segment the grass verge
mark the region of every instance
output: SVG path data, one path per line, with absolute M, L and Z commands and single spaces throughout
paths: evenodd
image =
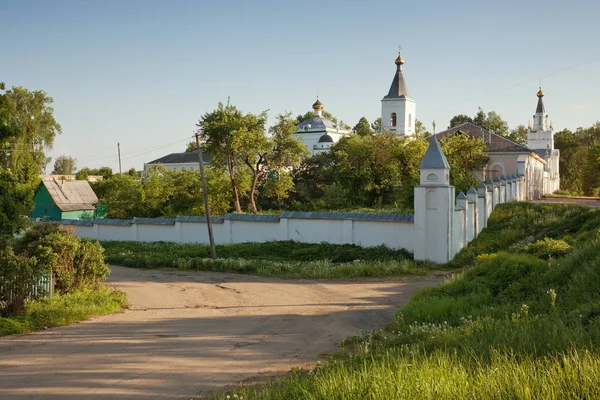
M 419 292 L 386 329 L 371 332 L 344 341 L 344 350 L 310 370 L 295 370 L 285 377 L 259 386 L 242 386 L 233 391 L 217 394 L 213 398 L 276 399 L 512 399 L 600 398 L 600 218 L 600 211 L 577 206 L 515 203 L 499 206 L 490 219 L 488 228 L 452 261 L 452 266 L 468 266 L 443 285 Z
M 0 316 L 0 336 L 22 333 L 27 333 L 45 328 L 68 325 L 97 316 L 118 312 L 126 306 L 126 299 L 124 293 L 107 287 L 103 286 L 96 290 L 87 289 L 69 294 L 52 297 L 30 302 L 27 306 L 25 315 L 4 318 Z
M 229 272 L 288 278 L 334 278 L 379 277 L 399 275 L 422 275 L 436 265 L 426 262 L 414 262 L 410 254 L 404 250 L 392 250 L 384 246 L 365 248 L 353 245 L 312 244 L 284 241 L 285 242 L 249 243 L 217 246 L 218 259 L 210 259 L 210 248 L 204 245 L 192 244 L 124 242 L 102 242 L 107 262 L 117 265 L 140 268 L 174 268 L 221 272 Z

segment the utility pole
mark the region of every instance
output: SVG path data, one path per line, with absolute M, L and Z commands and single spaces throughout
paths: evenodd
M 216 253 L 213 234 L 211 217 L 210 216 L 210 212 L 208 199 L 206 182 L 204 170 L 203 161 L 202 150 L 200 146 L 200 133 L 198 130 L 195 135 L 199 160 L 199 166 L 202 184 L 203 195 L 205 208 L 205 212 L 207 220 L 207 224 L 209 239 L 211 250 L 211 256 L 213 259 L 216 258 Z
M 120 144 L 118 141 L 118 152 L 119 168 L 119 174 L 122 174 L 121 163 L 121 155 L 120 148 Z

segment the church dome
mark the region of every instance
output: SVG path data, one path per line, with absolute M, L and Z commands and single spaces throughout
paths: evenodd
M 316 102 L 312 105 L 312 108 L 315 110 L 321 110 L 325 107 L 324 106 L 320 101 L 318 97 L 317 98 Z
M 540 98 L 544 96 L 545 95 L 541 88 L 541 86 L 539 90 L 537 93 L 537 97 Z
M 330 135 L 326 134 L 325 134 L 321 136 L 318 142 L 319 143 L 333 143 L 333 139 Z
M 404 61 L 400 55 L 400 53 L 397 58 L 395 60 L 395 64 L 398 65 L 403 65 L 404 63 Z

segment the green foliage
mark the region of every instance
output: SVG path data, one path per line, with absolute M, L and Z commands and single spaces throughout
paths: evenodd
M 0 248 L 4 246 L 6 239 L 19 232 L 27 225 L 22 216 L 29 214 L 33 203 L 33 192 L 29 186 L 19 183 L 17 176 L 7 169 L 0 168 L 0 191 L 1 195 L 0 208 Z
M 523 125 L 519 125 L 515 128 L 510 130 L 507 136 L 506 137 L 510 140 L 518 144 L 525 146 L 527 145 L 528 137 L 528 128 Z
M 547 237 L 534 243 L 529 244 L 524 247 L 524 251 L 535 255 L 541 258 L 546 259 L 552 258 L 561 257 L 567 254 L 570 250 L 571 246 L 563 240 L 557 240 Z
M 600 169 L 600 122 L 597 122 L 589 128 L 578 128 L 574 133 L 566 129 L 555 134 L 555 146 L 560 152 L 559 166 L 561 173 L 561 188 L 568 191 L 573 194 L 578 195 L 584 194 L 588 196 L 600 195 L 600 178 L 598 172 Z
M 0 336 L 23 333 L 27 333 L 45 328 L 67 325 L 94 317 L 119 312 L 127 305 L 124 293 L 105 287 L 101 287 L 95 290 L 85 289 L 73 293 L 57 295 L 51 298 L 46 298 L 34 301 L 27 304 L 24 315 L 0 318 Z
M 93 188 L 97 195 L 101 204 L 105 206 L 109 218 L 126 219 L 131 219 L 135 217 L 175 217 L 179 215 L 205 215 L 202 193 L 202 186 L 199 173 L 192 171 L 168 171 L 161 167 L 155 167 L 150 171 L 147 180 L 139 181 L 131 175 L 115 175 L 108 179 L 95 183 Z M 229 180 L 225 171 L 209 166 L 205 170 L 211 215 L 223 215 L 231 209 L 231 189 Z M 242 193 L 246 193 L 248 184 L 246 179 L 241 179 L 238 183 Z
M 288 241 L 284 242 L 252 243 L 217 246 L 216 251 L 220 258 L 210 259 L 210 247 L 202 245 L 165 243 L 103 242 L 108 262 L 119 265 L 141 268 L 177 268 L 210 271 L 230 272 L 290 278 L 343 278 L 371 276 L 385 276 L 423 274 L 434 265 L 426 262 L 415 262 L 410 260 L 410 254 L 403 250 L 391 250 L 383 246 L 367 248 L 351 245 L 306 244 Z
M 122 219 L 129 219 L 135 217 L 141 217 L 145 215 L 136 215 L 144 198 L 142 191 L 142 184 L 129 175 L 115 175 L 108 179 L 101 180 L 94 184 L 93 189 L 98 197 L 100 203 L 107 207 L 108 217 Z
M 39 175 L 45 167 L 47 159 L 46 151 L 52 148 L 55 136 L 61 133 L 61 127 L 54 118 L 52 104 L 54 100 L 42 91 L 30 91 L 21 87 L 14 87 L 0 96 L 2 99 L 0 107 L 5 110 L 0 112 L 5 116 L 6 122 L 0 124 L 4 126 L 3 131 L 8 125 L 10 134 L 3 143 L 0 137 L 0 145 L 3 150 L 0 154 L 0 167 L 11 169 L 20 183 L 27 184 L 33 187 L 37 186 Z
M 18 242 L 16 248 L 18 254 L 24 257 L 37 260 L 37 263 L 53 273 L 55 280 L 55 290 L 64 293 L 70 293 L 83 288 L 97 288 L 108 274 L 109 270 L 104 261 L 103 250 L 99 243 L 73 236 L 72 230 L 63 228 L 55 224 L 43 224 L 32 227 Z
M 89 170 L 90 172 L 89 168 L 83 168 L 76 173 L 76 179 L 79 180 L 87 180 L 88 178 Z
M 456 134 L 443 137 L 440 142 L 442 148 L 450 166 L 450 183 L 455 186 L 457 192 L 465 192 L 472 187 L 476 187 L 478 183 L 473 172 L 480 171 L 487 162 L 487 157 L 483 152 L 485 149 L 485 144 L 482 139 L 464 134 Z
M 508 125 L 507 122 L 502 119 L 501 116 L 494 111 L 491 111 L 486 114 L 480 106 L 478 111 L 474 117 L 472 118 L 464 114 L 457 115 L 452 118 L 450 122 L 449 129 L 451 128 L 467 122 L 473 123 L 495 134 L 506 137 L 509 135 Z
M 52 173 L 52 174 L 63 175 L 71 175 L 75 173 L 76 167 L 76 160 L 70 156 L 62 155 L 56 159 Z
M 362 136 L 372 135 L 373 133 L 371 130 L 371 126 L 368 121 L 365 117 L 361 117 L 358 122 L 353 128 L 354 133 L 359 135 Z

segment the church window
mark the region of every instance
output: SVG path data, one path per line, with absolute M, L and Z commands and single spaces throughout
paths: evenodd
M 409 113 L 408 124 L 409 129 L 412 125 L 412 114 Z
M 391 127 L 396 127 L 397 121 L 397 115 L 396 113 L 392 113 L 391 116 Z

